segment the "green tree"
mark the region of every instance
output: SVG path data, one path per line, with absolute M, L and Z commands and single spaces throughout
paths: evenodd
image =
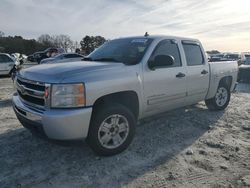
M 80 43 L 81 47 L 82 50 L 85 55 L 88 55 L 89 54 L 104 43 L 106 42 L 106 39 L 104 37 L 100 36 L 87 36 L 89 35 L 86 36 L 82 39 Z
M 20 36 L 16 36 L 12 37 L 13 36 L 9 36 L 7 37 L 0 37 L 0 42 L 1 52 L 8 53 L 20 53 L 24 54 L 29 55 L 37 51 L 40 51 L 46 49 L 46 48 L 47 47 L 33 39 L 30 40 L 24 39 Z

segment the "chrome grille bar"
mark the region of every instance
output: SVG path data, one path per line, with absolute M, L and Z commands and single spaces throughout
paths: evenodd
M 17 91 L 19 96 L 22 100 L 25 103 L 30 106 L 32 106 L 36 108 L 43 109 L 45 108 L 45 96 L 44 98 L 45 92 L 45 84 L 40 82 L 34 81 L 29 80 L 21 78 L 22 77 L 17 77 L 17 79 L 15 83 Z

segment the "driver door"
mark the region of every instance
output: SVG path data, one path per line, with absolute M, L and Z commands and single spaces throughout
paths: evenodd
M 150 70 L 147 65 L 144 71 L 144 83 L 143 81 L 144 89 L 144 96 L 146 103 L 146 114 L 149 115 L 165 111 L 185 105 L 184 104 L 187 90 L 186 85 L 186 70 L 182 63 L 179 48 L 177 42 L 173 40 L 163 40 L 157 45 L 150 58 L 149 61 L 153 61 L 157 55 L 168 55 L 174 57 L 174 64 L 169 66 L 159 67 L 154 70 Z

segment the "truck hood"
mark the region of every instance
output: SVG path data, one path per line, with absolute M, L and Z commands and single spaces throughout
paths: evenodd
M 76 80 L 72 79 L 75 77 L 79 77 L 83 82 L 84 75 L 89 75 L 90 73 L 97 72 L 113 72 L 112 70 L 119 72 L 124 69 L 120 68 L 125 66 L 123 63 L 107 62 L 82 61 L 78 61 L 76 62 L 57 64 L 44 64 L 38 65 L 25 69 L 24 69 L 19 72 L 19 76 L 26 79 L 36 81 L 48 83 L 60 83 L 63 81 Z

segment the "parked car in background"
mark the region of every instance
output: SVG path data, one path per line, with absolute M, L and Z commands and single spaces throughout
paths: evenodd
M 0 53 L 0 75 L 10 75 L 10 73 L 12 69 L 15 64 L 15 62 L 14 58 L 13 58 L 8 54 L 4 53 Z
M 43 61 L 43 59 L 53 57 L 59 54 L 64 53 L 65 53 L 65 50 L 61 48 L 49 48 L 45 50 L 44 51 L 36 52 L 33 54 L 29 56 L 28 55 L 28 60 L 32 62 L 37 62 L 39 65 L 42 59 Z
M 24 54 L 16 53 L 12 53 L 11 56 L 14 60 L 15 61 L 22 61 L 21 64 L 28 62 L 27 61 L 28 56 L 27 56 Z
M 81 55 L 76 53 L 61 53 L 63 54 L 59 54 L 53 57 L 44 59 L 40 62 L 40 64 L 51 63 L 57 63 L 70 62 L 81 61 L 79 60 L 83 59 L 84 56 Z
M 240 58 L 240 54 L 238 53 L 224 53 L 223 59 L 227 61 L 238 61 Z
M 250 54 L 244 54 L 244 56 L 241 60 L 241 65 L 239 67 L 238 81 L 250 81 Z
M 215 62 L 222 61 L 224 56 L 223 54 L 212 54 L 211 56 L 210 54 L 209 61 L 211 62 Z
M 13 107 L 19 121 L 27 128 L 35 132 L 39 132 L 47 138 L 59 140 L 71 140 L 87 138 L 87 142 L 98 155 L 113 155 L 121 152 L 127 148 L 134 137 L 137 120 L 184 106 L 192 105 L 204 99 L 208 108 L 212 110 L 223 110 L 228 106 L 231 93 L 235 87 L 238 71 L 237 61 L 209 63 L 206 58 L 202 44 L 196 39 L 166 36 L 147 36 L 143 36 L 115 39 L 106 43 L 83 59 L 85 63 L 77 62 L 57 64 L 44 64 L 21 70 L 18 74 L 15 83 L 17 91 L 13 96 Z

